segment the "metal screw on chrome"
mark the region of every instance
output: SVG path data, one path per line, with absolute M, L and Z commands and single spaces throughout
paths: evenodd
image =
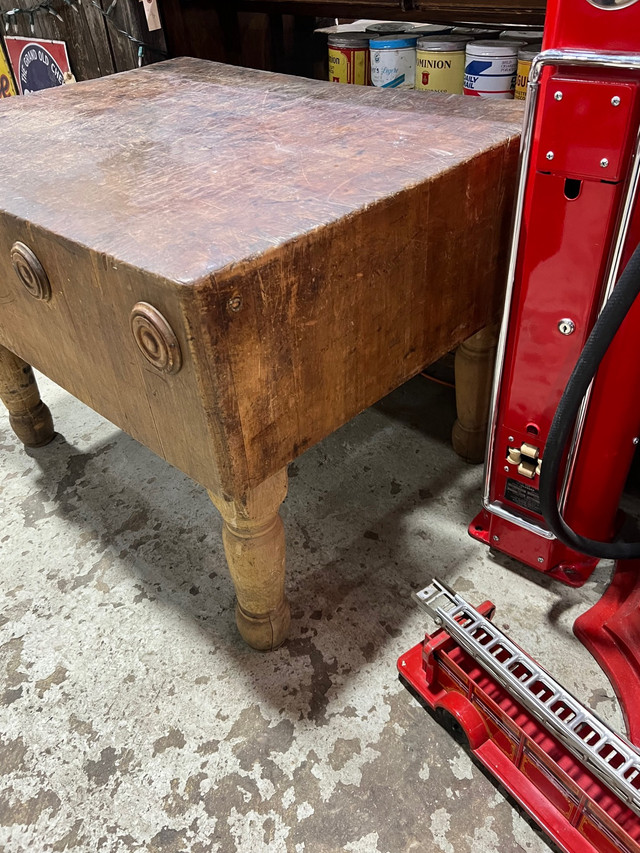
M 546 155 L 546 158 L 549 160 L 553 160 L 554 158 L 554 152 L 552 151 L 548 151 Z
M 619 106 L 621 102 L 621 100 L 619 96 L 615 96 L 611 98 L 611 104 L 615 107 Z
M 561 101 L 563 97 L 563 95 L 562 91 L 556 91 L 554 95 L 555 100 L 557 101 Z
M 600 162 L 600 166 L 603 168 L 604 168 L 608 167 L 609 163 L 608 159 L 606 158 L 602 158 Z
M 562 335 L 568 336 L 572 334 L 575 330 L 575 324 L 571 319 L 567 318 L 562 318 L 558 323 L 558 329 Z

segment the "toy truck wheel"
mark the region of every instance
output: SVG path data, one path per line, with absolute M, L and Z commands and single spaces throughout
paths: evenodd
M 467 744 L 471 750 L 476 750 L 487 740 L 488 734 L 481 715 L 466 698 L 456 693 L 448 693 L 441 701 L 436 709 L 436 714 L 439 721 L 450 733 L 458 743 Z

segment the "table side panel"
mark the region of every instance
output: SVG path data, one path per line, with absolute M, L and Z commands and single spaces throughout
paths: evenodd
M 83 249 L 4 213 L 0 218 L 0 342 L 86 404 L 172 464 L 208 488 L 217 489 L 219 478 L 199 389 L 185 319 L 193 294 L 191 288 L 184 288 L 119 263 L 104 255 Z M 166 318 L 178 339 L 182 355 L 182 368 L 174 375 L 163 374 L 147 362 L 135 344 L 130 325 L 131 310 L 138 301 L 150 302 Z M 11 265 L 10 250 L 15 241 L 21 241 L 32 249 L 46 271 L 53 295 L 48 302 L 35 299 L 25 288 Z
M 208 363 L 219 424 L 229 451 L 223 455 L 229 467 L 220 473 L 226 489 L 234 490 L 258 483 L 488 323 L 496 321 L 502 304 L 519 140 L 513 139 L 435 178 L 259 258 L 220 273 L 211 284 L 198 288 L 202 333 L 194 335 L 202 349 L 199 361 Z

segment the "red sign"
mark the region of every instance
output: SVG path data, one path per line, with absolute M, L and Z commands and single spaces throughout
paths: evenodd
M 64 74 L 71 72 L 65 42 L 6 36 L 5 40 L 7 49 L 18 87 L 21 94 L 28 94 L 32 92 L 64 84 Z

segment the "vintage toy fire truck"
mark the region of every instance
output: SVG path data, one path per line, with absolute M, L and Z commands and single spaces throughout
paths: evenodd
M 436 580 L 414 596 L 441 628 L 404 654 L 398 661 L 399 674 L 433 709 L 445 712 L 461 727 L 474 754 L 565 852 L 578 853 L 640 853 L 640 753 L 578 701 L 490 621 L 494 606 L 488 601 L 476 609 L 441 582 Z

